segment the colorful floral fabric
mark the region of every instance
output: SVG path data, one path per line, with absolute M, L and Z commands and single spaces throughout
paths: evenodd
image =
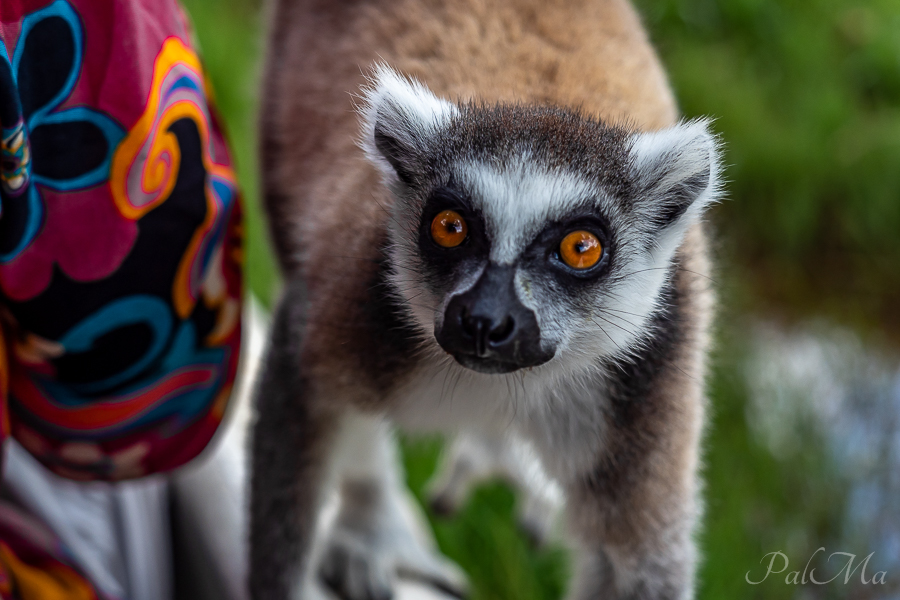
M 240 338 L 241 216 L 233 169 L 213 111 L 200 61 L 192 47 L 187 21 L 174 0 L 1 0 L 0 15 L 0 311 L 5 341 L 0 347 L 0 392 L 8 387 L 0 415 L 0 431 L 13 436 L 50 469 L 69 478 L 119 480 L 171 469 L 191 459 L 205 446 L 221 420 L 236 371 Z

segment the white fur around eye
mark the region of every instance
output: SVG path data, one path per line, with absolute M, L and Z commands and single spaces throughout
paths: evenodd
M 492 237 L 491 260 L 499 264 L 512 264 L 531 241 L 549 222 L 562 217 L 589 199 L 597 204 L 597 209 L 605 214 L 615 209 L 603 194 L 590 182 L 573 173 L 550 171 L 523 156 L 520 160 L 502 170 L 494 166 L 483 163 L 469 163 L 460 166 L 458 176 L 484 214 Z

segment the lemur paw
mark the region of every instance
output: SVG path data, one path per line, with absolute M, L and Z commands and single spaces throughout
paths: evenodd
M 438 517 L 447 518 L 455 516 L 460 510 L 463 500 L 448 490 L 438 489 L 431 489 L 427 495 L 427 504 L 432 513 Z
M 342 600 L 391 600 L 396 578 L 420 582 L 448 595 L 458 598 L 465 598 L 467 594 L 467 585 L 465 577 L 456 565 L 431 553 L 410 539 L 405 542 L 401 539 L 383 539 L 340 528 L 332 534 L 319 566 L 319 578 Z
M 534 449 L 521 439 L 474 434 L 470 433 L 457 438 L 444 456 L 440 468 L 428 486 L 428 502 L 433 514 L 442 517 L 454 516 L 464 504 L 475 485 L 494 478 L 507 482 L 519 492 L 517 521 L 520 529 L 532 545 L 539 548 L 546 543 L 554 528 L 563 503 L 562 492 L 558 484 L 547 476 Z
M 320 579 L 343 600 L 388 600 L 393 596 L 391 567 L 386 558 L 374 549 L 363 537 L 345 532 L 335 532 L 323 555 L 319 570 Z

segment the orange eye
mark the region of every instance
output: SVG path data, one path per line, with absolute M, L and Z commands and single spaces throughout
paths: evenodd
M 559 255 L 565 264 L 574 269 L 587 269 L 597 264 L 603 254 L 603 248 L 599 239 L 592 233 L 583 230 L 579 230 L 567 234 L 560 244 Z
M 444 210 L 437 215 L 432 222 L 431 227 L 431 234 L 434 241 L 440 246 L 446 248 L 451 248 L 459 246 L 467 237 L 467 224 L 461 215 L 455 211 L 451 210 Z

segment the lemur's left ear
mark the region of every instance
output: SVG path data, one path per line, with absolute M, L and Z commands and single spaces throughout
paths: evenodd
M 434 135 L 447 125 L 457 110 L 453 104 L 434 95 L 427 87 L 416 81 L 409 80 L 384 64 L 375 66 L 369 87 L 363 89 L 364 104 L 361 108 L 362 124 L 362 145 L 367 155 L 385 175 L 389 182 L 396 180 L 408 185 L 412 184 L 421 172 L 421 158 L 429 148 Z
M 704 210 L 719 197 L 721 191 L 720 170 L 720 145 L 716 136 L 709 132 L 709 120 L 696 120 L 677 125 L 657 132 L 635 134 L 631 140 L 630 166 L 633 178 L 636 183 L 635 208 L 644 223 L 648 223 L 656 232 L 671 230 L 675 233 L 685 230 L 689 224 L 698 219 Z

